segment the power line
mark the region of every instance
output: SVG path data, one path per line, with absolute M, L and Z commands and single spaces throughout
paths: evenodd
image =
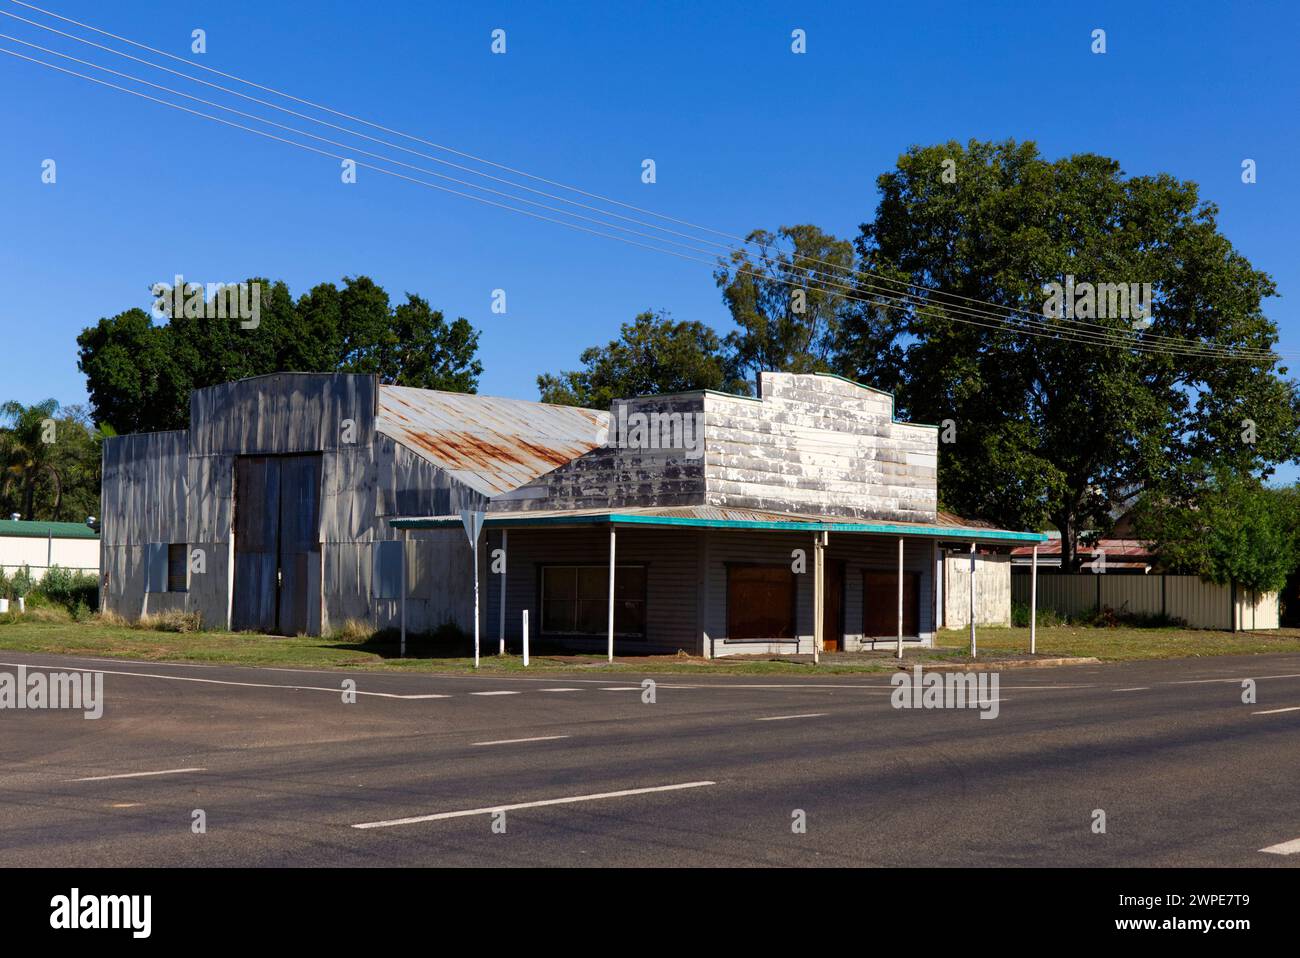
M 880 294 L 888 303 L 845 295 L 846 300 L 892 309 L 909 309 L 917 314 L 1008 333 L 1016 332 L 1093 346 L 1115 345 L 1145 353 L 1168 354 L 1167 350 L 1147 346 L 1140 342 L 1123 341 L 1118 343 L 1094 338 L 1095 334 L 1072 329 L 1053 328 L 1049 330 L 1017 330 L 995 316 L 986 321 L 958 318 L 941 311 L 936 313 L 933 307 Z M 0 52 L 75 77 L 190 114 L 327 157 L 344 160 L 350 157 L 320 149 L 145 94 L 1 47 Z M 431 183 L 371 164 L 353 160 L 360 167 L 495 207 L 642 248 L 671 255 L 681 259 L 713 265 L 713 261 L 646 244 L 586 227 Z M 802 288 L 800 284 L 782 277 L 769 277 L 741 267 L 736 272 L 761 279 L 770 278 L 794 288 Z
M 456 168 L 467 173 L 503 183 L 514 189 L 521 189 L 598 213 L 604 216 L 610 216 L 653 229 L 702 242 L 733 252 L 740 252 L 736 247 L 697 237 L 664 227 L 648 223 L 542 191 L 435 157 L 312 117 L 204 80 L 105 46 L 28 19 L 0 11 L 4 15 L 39 28 L 195 82 L 276 110 L 396 149 Z M 19 5 L 166 57 L 193 67 L 198 68 L 350 120 L 421 143 L 526 177 L 647 214 L 738 241 L 744 245 L 757 245 L 756 241 L 671 217 L 582 190 L 478 157 L 355 117 L 234 75 L 195 63 L 130 39 L 60 15 L 20 0 L 10 0 Z M 886 292 L 893 292 L 892 287 L 912 288 L 923 291 L 927 300 L 943 297 L 959 301 L 953 304 L 939 299 L 936 304 L 946 310 L 961 315 L 993 318 L 1008 329 L 1015 329 L 1006 325 L 1007 314 L 1017 314 L 1040 326 L 1046 325 L 1041 318 L 1021 307 L 1000 305 L 953 293 L 934 289 L 891 277 L 810 257 L 795 250 L 792 254 L 792 260 L 800 260 L 829 267 L 838 274 L 843 273 L 859 276 L 868 276 L 892 285 L 883 287 L 873 283 L 858 284 L 868 290 L 882 295 Z M 1166 345 L 1170 351 L 1186 355 L 1219 355 L 1229 358 L 1250 358 L 1268 362 L 1283 358 L 1272 350 L 1255 347 L 1229 347 L 1187 338 L 1154 333 L 1145 333 L 1145 342 L 1151 345 Z M 357 150 L 368 155 L 427 174 L 440 177 L 470 188 L 505 196 L 517 202 L 529 203 L 561 214 L 597 223 L 607 228 L 617 229 L 657 241 L 700 252 L 707 252 L 695 247 L 643 233 L 555 208 L 519 197 L 486 188 L 370 152 Z M 123 74 L 40 47 L 35 48 L 142 83 L 221 109 L 347 149 L 355 148 L 259 117 L 177 91 Z M 1074 332 L 1081 334 L 1094 330 L 1099 330 L 1093 336 L 1093 341 L 1121 343 L 1127 347 L 1131 345 L 1127 339 L 1117 340 L 1115 328 L 1083 319 L 1073 319 Z M 977 310 L 963 303 L 972 303 L 985 308 Z M 854 288 L 832 283 L 828 284 L 847 290 Z M 999 310 L 997 314 L 988 312 L 987 307 Z M 903 293 L 910 298 L 913 294 Z

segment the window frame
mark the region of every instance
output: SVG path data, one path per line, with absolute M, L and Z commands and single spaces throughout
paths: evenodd
M 540 638 L 575 639 L 605 638 L 609 635 L 607 625 L 597 632 L 573 631 L 554 631 L 546 628 L 545 572 L 549 569 L 598 569 L 608 576 L 608 563 L 574 562 L 539 562 L 536 571 L 536 590 L 538 611 L 538 634 Z M 642 572 L 643 579 L 639 599 L 642 609 L 642 632 L 628 632 L 614 631 L 615 638 L 637 641 L 646 641 L 649 631 L 648 616 L 649 562 L 616 562 L 616 578 L 619 571 L 626 569 L 635 569 Z M 570 601 L 579 601 L 577 595 Z

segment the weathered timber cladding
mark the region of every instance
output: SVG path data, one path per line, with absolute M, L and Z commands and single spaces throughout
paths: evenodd
M 1011 587 L 1010 556 L 998 554 L 976 554 L 975 591 L 976 626 L 1011 626 Z M 952 629 L 969 627 L 970 621 L 970 556 L 968 552 L 947 552 L 944 564 L 944 627 Z
M 735 397 L 705 394 L 707 504 L 848 517 L 933 522 L 937 512 L 937 430 L 893 421 L 893 397 L 834 377 L 762 373 L 762 403 Z
M 754 653 L 811 653 L 813 649 L 813 591 L 814 533 L 795 533 L 712 530 L 708 533 L 708 574 L 705 630 L 709 638 L 709 653 L 715 656 Z M 796 622 L 799 640 L 772 642 L 728 640 L 726 628 L 727 562 L 754 562 L 790 565 L 794 548 L 805 550 L 807 572 L 796 577 Z M 897 572 L 897 538 L 867 535 L 831 533 L 825 561 L 845 563 L 844 626 L 843 648 L 850 651 L 872 647 L 872 642 L 863 638 L 863 572 L 867 570 Z M 920 539 L 906 539 L 904 549 L 904 571 L 917 573 L 920 580 L 919 635 L 904 636 L 912 642 L 928 643 L 933 638 L 933 577 L 930 541 Z
M 646 639 L 616 639 L 616 654 L 700 652 L 696 612 L 696 558 L 703 533 L 690 529 L 618 529 L 616 536 L 616 563 L 646 567 Z M 608 569 L 609 528 L 558 528 L 554 529 L 511 529 L 508 537 L 506 591 L 506 638 L 514 650 L 520 647 L 522 610 L 530 610 L 530 635 L 537 641 L 541 633 L 540 568 L 544 565 L 589 565 Z M 500 576 L 490 575 L 481 597 L 485 642 L 495 648 L 497 643 Z M 600 652 L 607 648 L 606 635 L 566 641 L 566 646 Z M 491 530 L 485 541 L 492 543 L 487 551 L 500 547 L 501 530 Z
M 606 443 L 514 490 L 493 499 L 493 510 L 514 511 L 536 509 L 626 508 L 636 506 L 671 506 L 703 504 L 705 495 L 705 469 L 703 457 L 689 455 L 690 448 L 702 449 L 696 426 L 703 423 L 704 394 L 614 401 Z M 634 417 L 645 416 L 653 425 L 644 436 L 637 433 Z M 684 445 L 672 447 L 673 436 L 680 438 Z
M 937 514 L 937 429 L 893 421 L 893 397 L 831 376 L 763 373 L 761 400 L 704 392 L 615 402 L 611 415 L 609 442 L 511 492 L 493 499 L 493 509 L 506 511 L 655 506 L 717 505 L 839 517 L 933 523 Z M 664 423 L 675 416 L 692 425 L 681 439 L 694 439 L 697 422 L 704 430 L 703 456 L 687 456 L 686 441 L 674 448 L 664 441 Z M 626 426 L 637 413 L 651 418 L 648 444 Z

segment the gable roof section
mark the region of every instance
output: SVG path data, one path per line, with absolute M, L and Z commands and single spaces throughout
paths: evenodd
M 441 468 L 464 485 L 487 496 L 511 491 L 599 446 L 608 425 L 608 413 L 585 408 L 545 404 L 532 401 L 395 386 L 380 385 L 376 430 L 402 444 L 415 454 Z

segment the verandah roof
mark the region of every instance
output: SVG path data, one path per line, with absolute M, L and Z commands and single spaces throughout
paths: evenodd
M 1004 543 L 1035 544 L 1048 540 L 1043 533 L 1005 530 L 972 522 L 941 512 L 935 524 L 818 516 L 743 508 L 710 506 L 685 506 L 681 507 L 638 507 L 623 509 L 598 508 L 594 509 L 487 512 L 483 525 L 505 528 L 606 525 L 625 526 L 642 525 L 705 528 L 860 533 Z M 425 529 L 460 526 L 460 515 L 422 517 L 403 517 L 390 519 L 391 526 L 400 529 Z

